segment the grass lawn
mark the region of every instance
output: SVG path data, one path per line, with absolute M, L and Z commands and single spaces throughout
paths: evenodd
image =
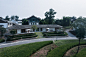
M 54 49 L 48 53 L 47 57 L 63 57 L 66 52 L 70 49 L 78 45 L 78 40 L 57 40 L 59 41 L 55 41 L 55 43 L 58 47 Z M 81 43 L 79 44 L 83 45 L 81 44 L 86 45 L 86 40 L 81 40 Z
M 37 38 L 43 38 L 43 36 L 42 32 L 36 32 L 36 35 L 38 35 Z
M 20 45 L 8 47 L 4 48 L 0 48 L 0 57 L 29 57 L 38 50 L 44 46 L 48 45 L 49 44 L 53 43 L 53 41 L 45 41 L 43 42 L 39 42 L 27 44 Z

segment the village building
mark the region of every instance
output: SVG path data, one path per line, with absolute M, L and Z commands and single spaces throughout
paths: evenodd
M 59 25 L 40 25 L 39 23 L 41 19 L 37 17 L 33 16 L 29 17 L 31 18 L 27 18 L 28 22 L 28 25 L 16 25 L 6 28 L 9 30 L 11 30 L 15 29 L 17 34 L 29 33 L 34 32 L 47 32 L 57 31 L 61 28 L 63 27 Z M 33 31 L 33 29 L 31 29 L 33 25 L 34 25 L 38 28 L 34 30 L 36 31 Z

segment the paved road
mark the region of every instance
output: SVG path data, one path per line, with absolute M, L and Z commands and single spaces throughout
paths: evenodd
M 39 38 L 41 39 L 37 39 L 25 40 L 20 41 L 9 43 L 0 43 L 0 48 L 12 46 L 24 44 L 37 42 L 46 41 L 53 40 L 53 41 L 57 39 L 55 38 Z M 69 30 L 66 30 L 67 34 L 68 32 L 68 37 L 58 37 L 57 40 L 67 40 L 74 39 L 78 39 L 67 31 Z
M 12 46 L 17 45 L 24 44 L 37 42 L 45 41 L 54 40 L 52 41 L 56 40 L 56 38 L 39 38 L 41 39 L 37 39 L 27 40 L 20 41 L 9 43 L 2 43 L 0 44 L 0 48 Z M 74 37 L 65 37 L 63 38 L 57 38 L 58 41 L 59 40 L 65 40 L 74 39 L 78 39 Z

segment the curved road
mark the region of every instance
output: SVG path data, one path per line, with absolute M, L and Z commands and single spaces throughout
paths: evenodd
M 55 38 L 42 38 L 38 39 L 26 40 L 19 41 L 10 43 L 0 43 L 0 48 L 2 48 L 12 46 L 24 44 L 31 43 L 44 41 L 48 41 L 53 40 L 53 41 L 57 39 Z M 68 37 L 58 37 L 57 40 L 66 40 L 77 39 L 75 36 L 68 32 L 69 30 L 66 30 L 67 34 L 68 33 Z

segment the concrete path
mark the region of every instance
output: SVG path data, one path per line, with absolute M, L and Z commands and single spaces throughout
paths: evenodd
M 71 29 L 66 29 L 68 30 L 64 31 L 68 33 L 68 37 L 77 37 L 75 36 L 68 31 Z

